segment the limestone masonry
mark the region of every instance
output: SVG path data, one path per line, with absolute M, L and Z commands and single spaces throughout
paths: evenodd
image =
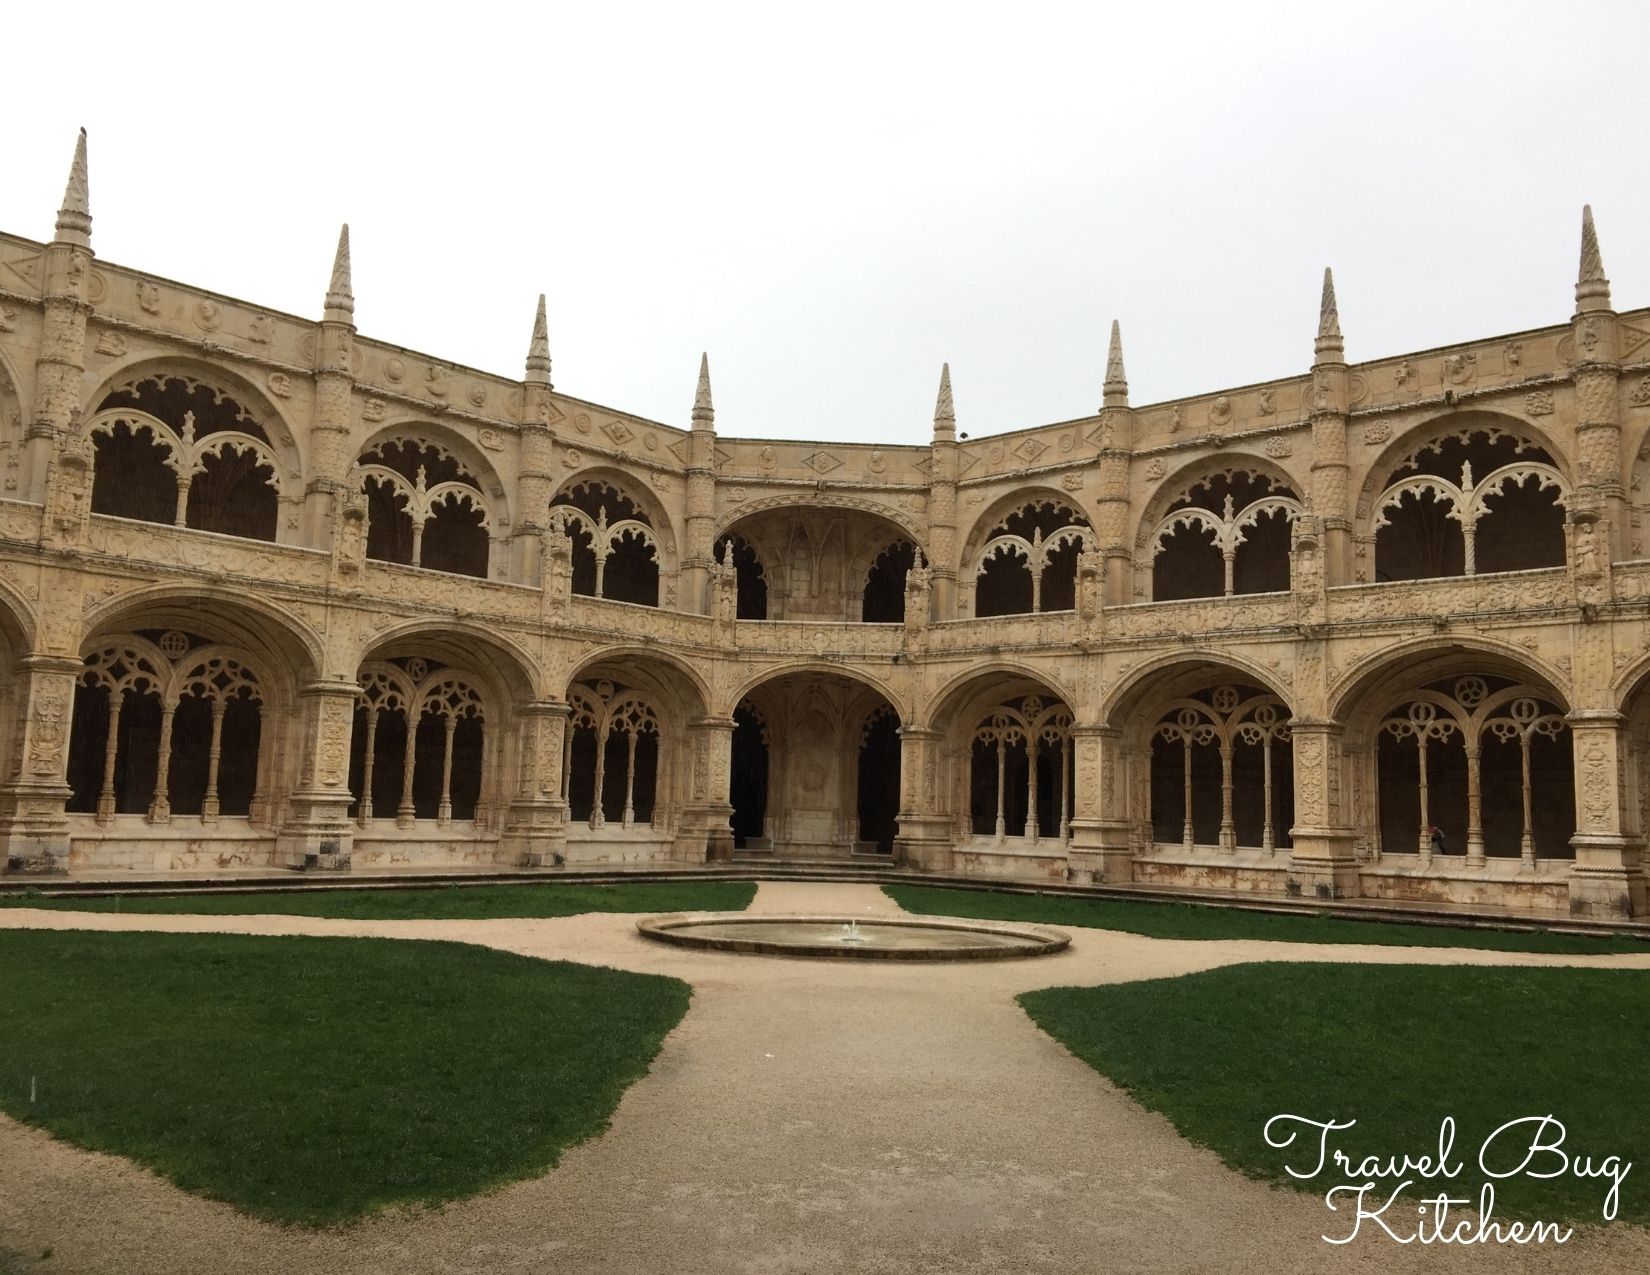
M 1094 413 L 996 437 L 962 439 L 945 370 L 928 447 L 718 438 L 706 361 L 684 430 L 556 392 L 542 297 L 519 382 L 375 342 L 355 332 L 346 227 L 318 321 L 290 316 L 95 259 L 83 133 L 51 243 L 0 234 L 0 636 L 9 651 L 0 814 L 6 872 L 144 872 L 278 866 L 343 872 L 388 866 L 698 863 L 735 856 L 897 862 L 918 870 L 1054 881 L 1144 882 L 1307 897 L 1476 902 L 1613 917 L 1646 911 L 1645 835 L 1650 819 L 1650 564 L 1644 527 L 1650 459 L 1650 311 L 1614 311 L 1591 214 L 1584 210 L 1574 314 L 1552 327 L 1349 365 L 1327 271 L 1313 356 L 1298 376 L 1155 405 L 1131 406 L 1116 324 Z

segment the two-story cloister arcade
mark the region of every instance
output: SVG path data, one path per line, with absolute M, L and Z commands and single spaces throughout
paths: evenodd
M 934 874 L 1557 910 L 1617 918 L 1650 911 L 1650 309 L 1616 311 L 1589 219 L 1573 298 L 1547 327 L 1353 363 L 1327 279 L 1293 374 L 1162 402 L 1131 403 L 1119 328 L 1072 418 L 985 435 L 944 371 L 932 418 L 890 437 L 816 443 L 717 431 L 708 357 L 672 422 L 575 398 L 553 384 L 548 318 L 539 310 L 519 377 L 456 366 L 357 331 L 347 235 L 333 261 L 318 318 L 275 312 L 96 257 L 82 152 L 50 242 L 0 233 L 0 624 L 0 841 L 7 872 L 691 866 L 742 855 L 875 861 Z

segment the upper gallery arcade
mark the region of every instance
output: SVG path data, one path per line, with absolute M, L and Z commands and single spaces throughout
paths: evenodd
M 707 861 L 729 855 L 880 856 L 927 872 L 1490 904 L 1618 917 L 1646 910 L 1645 836 L 1650 820 L 1650 563 L 1644 521 L 1650 452 L 1650 312 L 1614 309 L 1591 214 L 1585 210 L 1573 312 L 1550 327 L 1349 365 L 1327 270 L 1313 345 L 1297 376 L 1158 404 L 1132 405 L 1115 323 L 1095 409 L 1072 420 L 979 439 L 961 436 L 947 369 L 926 447 L 719 437 L 706 360 L 681 428 L 557 392 L 541 296 L 519 381 L 374 341 L 356 332 L 346 226 L 316 320 L 283 314 L 95 258 L 84 133 L 50 242 L 0 234 L 0 776 L 0 835 L 9 872 Z

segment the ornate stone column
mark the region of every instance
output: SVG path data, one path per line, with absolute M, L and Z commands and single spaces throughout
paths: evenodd
M 317 681 L 301 688 L 294 708 L 292 728 L 299 733 L 298 763 L 284 822 L 277 834 L 276 858 L 283 866 L 315 870 L 349 870 L 354 828 L 348 813 L 353 798 L 347 783 L 354 709 L 360 688 L 353 681 Z M 409 727 L 408 749 L 413 748 L 414 721 Z
M 690 795 L 682 814 L 682 824 L 678 840 L 681 853 L 696 862 L 702 847 L 704 862 L 726 862 L 732 858 L 734 844 L 731 823 L 732 806 L 730 792 L 732 741 L 736 723 L 733 718 L 708 716 L 689 723 L 688 752 L 691 758 Z
M 1570 715 L 1575 776 L 1577 830 L 1570 840 L 1577 856 L 1569 878 L 1570 914 L 1588 917 L 1625 917 L 1641 915 L 1647 910 L 1646 882 L 1637 846 L 1626 833 L 1620 804 L 1627 789 L 1625 778 L 1627 736 L 1625 718 L 1610 709 L 1581 710 Z
M 1113 727 L 1094 724 L 1075 724 L 1072 728 L 1076 775 L 1070 846 L 1068 853 L 1068 875 L 1073 881 L 1115 883 L 1132 879 L 1132 852 L 1126 802 L 1122 791 L 1121 732 Z
M 901 804 L 896 819 L 895 862 L 921 871 L 946 872 L 952 869 L 953 827 L 947 808 L 942 735 L 936 730 L 913 725 L 899 727 L 901 754 Z
M 1356 897 L 1361 891 L 1354 849 L 1356 834 L 1350 825 L 1343 785 L 1345 762 L 1341 747 L 1342 727 L 1337 723 L 1297 718 L 1291 723 L 1295 790 L 1295 823 L 1291 831 L 1293 848 L 1285 885 L 1289 893 L 1307 898 L 1330 899 Z
M 508 806 L 501 844 L 501 860 L 531 867 L 552 866 L 565 855 L 567 806 L 562 793 L 563 757 L 570 705 L 553 701 L 536 701 L 518 706 L 516 714 L 517 782 Z
M 70 846 L 65 803 L 72 791 L 65 779 L 75 683 L 83 667 L 79 660 L 64 656 L 35 654 L 24 657 L 14 672 L 16 755 L 9 760 L 5 782 L 0 784 L 0 845 L 6 872 L 53 873 L 66 871 Z

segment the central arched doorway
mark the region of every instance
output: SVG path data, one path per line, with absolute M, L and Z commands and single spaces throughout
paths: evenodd
M 837 674 L 808 672 L 781 675 L 751 688 L 734 709 L 733 768 L 730 790 L 736 851 L 766 853 L 789 859 L 847 859 L 856 854 L 892 855 L 900 793 L 899 715 L 887 698 L 871 686 Z

